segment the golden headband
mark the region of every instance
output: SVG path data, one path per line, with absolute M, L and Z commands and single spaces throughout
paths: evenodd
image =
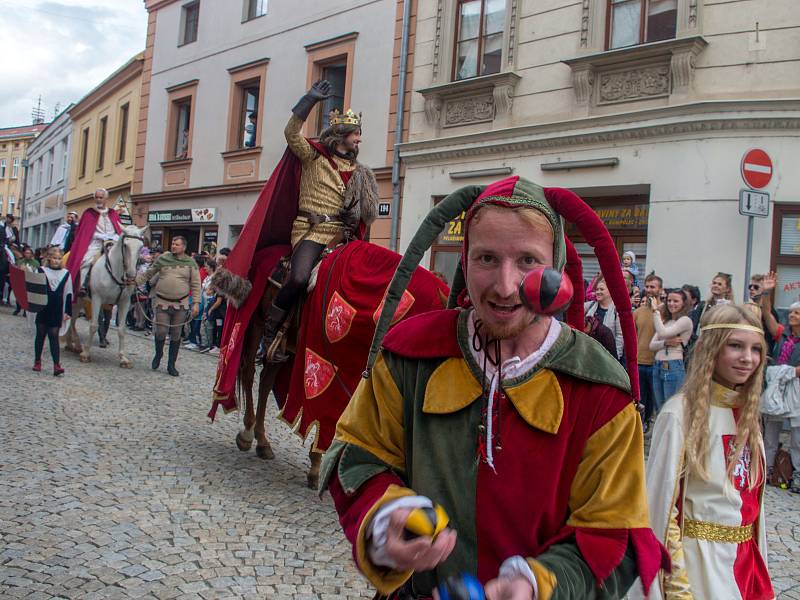
M 710 330 L 725 329 L 735 329 L 755 332 L 764 335 L 763 329 L 759 327 L 747 324 L 739 323 L 719 323 L 715 324 L 711 324 L 701 327 L 700 331 L 702 332 Z

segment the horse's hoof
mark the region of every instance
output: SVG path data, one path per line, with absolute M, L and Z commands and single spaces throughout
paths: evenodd
M 275 458 L 274 452 L 269 445 L 265 446 L 256 446 L 256 453 L 258 457 L 264 460 L 271 460 Z
M 319 483 L 319 474 L 310 474 L 310 472 L 307 476 L 307 484 L 308 488 L 314 490 L 318 489 Z
M 88 363 L 92 361 L 91 360 L 89 356 L 80 355 L 80 362 L 84 363 Z
M 236 436 L 236 444 L 239 450 L 245 452 L 250 450 L 252 446 L 252 440 L 248 441 L 243 438 L 240 432 Z

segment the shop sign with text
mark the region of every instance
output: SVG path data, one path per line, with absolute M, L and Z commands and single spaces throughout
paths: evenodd
M 167 224 L 178 223 L 207 223 L 216 221 L 216 208 L 192 208 L 190 209 L 157 210 L 148 212 L 148 223 L 163 223 Z

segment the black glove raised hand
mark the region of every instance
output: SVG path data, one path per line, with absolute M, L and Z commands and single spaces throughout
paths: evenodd
M 319 101 L 329 98 L 332 92 L 330 83 L 326 80 L 318 80 L 313 84 L 311 88 L 307 93 L 307 95 L 311 96 L 314 100 Z
M 317 103 L 330 97 L 332 92 L 330 83 L 326 80 L 317 80 L 312 86 L 298 102 L 292 110 L 295 115 L 302 120 L 305 121 L 312 110 Z

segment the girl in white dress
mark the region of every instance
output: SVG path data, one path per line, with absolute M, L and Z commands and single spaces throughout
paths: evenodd
M 665 573 L 651 591 L 650 598 L 673 600 L 706 600 L 717 599 L 770 600 L 775 598 L 766 565 L 766 536 L 762 503 L 765 478 L 764 452 L 759 419 L 760 397 L 766 353 L 766 345 L 760 321 L 747 309 L 734 305 L 722 305 L 707 311 L 700 323 L 701 336 L 696 345 L 682 390 L 665 404 L 655 423 L 647 469 L 648 500 L 653 531 L 669 550 L 673 564 L 672 573 Z

